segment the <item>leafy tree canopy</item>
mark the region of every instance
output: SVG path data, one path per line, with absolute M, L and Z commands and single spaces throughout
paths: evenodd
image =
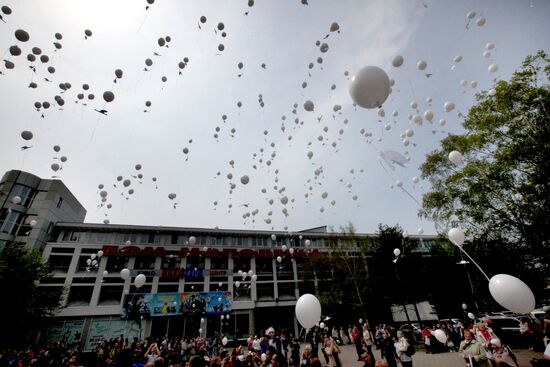
M 497 81 L 494 91 L 479 93 L 477 104 L 471 108 L 463 124 L 466 133 L 459 135 L 450 135 L 442 140 L 440 148 L 428 155 L 421 168 L 423 178 L 429 179 L 433 190 L 424 195 L 421 216 L 431 219 L 441 229 L 447 229 L 452 225 L 459 225 L 476 241 L 510 244 L 522 258 L 522 264 L 547 274 L 550 257 L 549 241 L 550 237 L 550 143 L 550 89 L 548 83 L 550 72 L 550 60 L 545 52 L 540 51 L 535 55 L 527 57 L 520 70 L 515 72 L 510 81 Z M 448 155 L 453 149 L 463 154 L 463 162 L 457 166 L 450 162 Z

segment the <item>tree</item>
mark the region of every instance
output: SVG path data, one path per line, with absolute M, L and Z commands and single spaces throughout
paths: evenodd
M 491 248 L 500 252 L 507 249 L 505 263 L 491 264 L 495 267 L 505 268 L 511 264 L 520 271 L 540 274 L 548 274 L 550 262 L 550 181 L 547 176 L 550 171 L 550 89 L 547 83 L 550 76 L 550 60 L 544 51 L 539 51 L 536 55 L 527 57 L 523 63 L 522 68 L 514 73 L 510 81 L 498 81 L 493 91 L 477 94 L 478 103 L 471 108 L 463 124 L 466 133 L 459 135 L 450 135 L 441 141 L 441 147 L 428 155 L 421 168 L 423 178 L 429 179 L 433 190 L 423 195 L 423 206 L 420 215 L 433 221 L 439 228 L 447 229 L 452 225 L 460 225 L 489 258 L 496 254 L 487 252 Z M 447 157 L 453 149 L 463 154 L 463 163 L 455 166 Z M 537 276 L 528 276 L 534 280 Z
M 25 341 L 30 331 L 39 329 L 44 318 L 52 315 L 60 308 L 64 291 L 57 288 L 45 287 L 39 287 L 39 283 L 51 277 L 49 264 L 43 260 L 39 250 L 29 250 L 25 244 L 12 242 L 5 245 L 0 254 L 0 299 L 0 323 L 4 332 L 0 333 L 0 346 L 14 346 L 21 347 Z
M 322 305 L 323 313 L 336 318 L 340 324 L 357 322 L 356 317 L 367 320 L 367 304 L 366 300 L 368 271 L 366 260 L 366 254 L 370 247 L 370 240 L 365 237 L 359 237 L 355 235 L 355 229 L 351 223 L 346 227 L 340 228 L 340 232 L 327 240 L 325 244 L 329 249 L 328 253 L 323 253 L 311 260 L 309 267 L 314 271 L 318 281 L 318 296 Z

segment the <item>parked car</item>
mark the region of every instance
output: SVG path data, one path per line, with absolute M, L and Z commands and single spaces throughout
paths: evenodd
M 516 347 L 521 346 L 522 343 L 520 329 L 520 321 L 522 317 L 514 316 L 491 315 L 491 325 L 492 329 L 496 332 L 498 337 L 506 343 L 512 347 Z

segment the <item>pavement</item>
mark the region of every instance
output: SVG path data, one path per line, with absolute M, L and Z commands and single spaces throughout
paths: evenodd
M 417 350 L 413 357 L 413 367 L 466 367 L 460 355 L 460 353 L 452 352 L 433 354 L 428 354 L 423 351 Z M 360 367 L 364 364 L 357 360 L 357 355 L 355 351 L 355 347 L 350 345 L 340 347 L 342 351 L 340 358 L 342 363 L 342 367 Z M 532 366 L 530 362 L 532 358 L 542 358 L 542 352 L 540 353 L 533 352 L 528 350 L 519 349 L 513 351 L 517 358 L 520 367 L 530 367 Z M 376 360 L 380 359 L 380 350 L 373 350 Z M 324 362 L 322 354 L 319 355 L 322 363 Z

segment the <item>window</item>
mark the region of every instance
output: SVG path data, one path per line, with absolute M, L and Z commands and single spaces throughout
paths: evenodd
M 277 274 L 277 279 L 280 280 L 290 280 L 294 279 L 294 274 L 293 270 L 292 261 L 291 260 L 287 258 L 283 258 L 282 262 L 280 263 L 276 262 Z
M 67 301 L 68 306 L 89 306 L 93 291 L 93 286 L 71 286 L 69 291 L 68 302 Z
M 178 235 L 174 233 L 174 234 L 171 235 L 171 244 L 177 244 L 178 242 Z
M 234 261 L 233 266 L 233 271 L 234 273 L 239 271 L 240 269 L 244 272 L 248 272 L 250 269 L 250 259 L 248 258 L 236 258 L 232 261 Z
M 128 263 L 128 261 L 126 257 L 118 256 L 108 256 L 107 259 L 106 270 L 110 273 L 115 273 L 127 267 Z
M 272 259 L 270 258 L 256 258 L 256 274 L 271 274 L 272 276 L 273 270 Z
M 228 267 L 228 258 L 226 257 L 220 257 L 216 258 L 211 258 L 211 262 L 210 269 L 227 269 Z
M 157 293 L 173 293 L 178 292 L 179 288 L 179 285 L 177 284 L 159 284 L 158 287 Z
M 55 278 L 51 277 L 53 278 L 45 278 L 40 281 L 40 284 L 64 284 L 65 280 L 65 278 Z
M 141 257 L 136 257 L 135 262 L 134 269 L 154 269 L 155 267 L 156 257 L 150 256 L 145 256 Z
M 63 201 L 64 200 L 60 197 L 57 203 L 56 207 L 59 208 L 61 207 Z
M 77 231 L 73 232 L 72 232 L 70 236 L 70 241 L 75 242 L 79 240 L 80 236 L 80 232 L 75 232 Z
M 204 289 L 204 284 L 202 283 L 188 283 L 186 282 L 184 286 L 184 292 L 202 292 Z
M 251 300 L 251 286 L 250 282 L 247 282 L 241 281 L 238 288 L 237 286 L 236 288 L 236 284 L 234 284 L 233 293 L 233 299 L 234 301 L 238 301 Z
M 57 272 L 67 272 L 69 268 L 72 258 L 72 256 L 62 255 L 51 255 L 48 260 L 50 264 L 52 271 Z
M 70 254 L 74 253 L 74 248 L 64 247 L 53 247 L 52 249 L 52 253 L 59 253 Z
M 272 283 L 258 283 L 256 284 L 257 290 L 257 299 L 260 300 L 270 300 L 274 299 L 274 284 Z
M 9 197 L 18 196 L 21 198 L 21 203 L 19 204 L 25 207 L 30 207 L 34 198 L 35 198 L 37 191 L 34 189 L 30 187 L 23 185 L 19 184 L 15 184 L 11 192 L 11 196 Z
M 90 261 L 91 265 L 93 261 L 99 262 L 100 261 L 96 258 L 92 261 L 90 255 L 88 255 L 84 254 L 79 257 L 79 261 L 77 267 L 77 272 L 86 272 L 89 266 L 87 263 L 89 259 Z M 95 272 L 98 270 L 94 267 L 90 267 L 90 271 Z
M 101 305 L 118 305 L 120 304 L 123 292 L 123 286 L 105 285 L 101 287 L 98 304 Z
M 277 285 L 278 289 L 278 295 L 281 300 L 295 299 L 295 286 L 294 282 L 290 282 L 280 283 L 280 281 Z
M 257 247 L 267 247 L 268 239 L 269 238 L 263 238 L 253 237 L 252 240 L 252 246 Z M 270 239 L 269 240 L 270 242 Z
M 19 231 L 19 227 L 24 223 L 25 214 L 11 209 L 12 208 L 3 208 L 0 212 L 0 232 L 8 233 L 14 235 Z
M 311 294 L 315 294 L 315 285 L 314 281 L 310 280 L 312 281 L 304 281 L 298 282 L 299 295 L 300 294 L 301 295 L 309 293 Z

